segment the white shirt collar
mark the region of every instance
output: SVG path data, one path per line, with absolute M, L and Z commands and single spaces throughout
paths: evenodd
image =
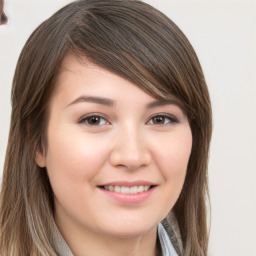
M 178 256 L 178 255 L 175 250 L 170 240 L 168 235 L 163 226 L 161 223 L 159 223 L 158 228 L 158 236 L 160 241 L 162 253 L 162 256 Z

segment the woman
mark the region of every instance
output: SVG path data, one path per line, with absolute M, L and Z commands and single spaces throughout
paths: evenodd
M 0 255 L 177 255 L 196 256 L 207 255 L 208 234 L 206 220 L 207 164 L 211 130 L 211 110 L 208 92 L 199 62 L 193 49 L 184 35 L 172 21 L 159 11 L 141 1 L 107 0 L 81 0 L 69 4 L 40 25 L 29 38 L 20 56 L 13 81 L 11 126 L 3 176 L 0 206 Z

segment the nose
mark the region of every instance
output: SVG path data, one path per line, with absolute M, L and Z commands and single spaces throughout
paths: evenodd
M 113 145 L 111 153 L 110 158 L 111 165 L 124 168 L 128 170 L 136 170 L 143 167 L 150 165 L 151 161 L 151 154 L 148 146 L 147 145 L 147 140 L 143 133 L 137 129 L 130 127 L 126 127 L 128 128 L 120 129 L 113 141 Z

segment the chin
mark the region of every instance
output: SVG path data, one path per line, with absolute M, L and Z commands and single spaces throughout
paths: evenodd
M 120 223 L 116 223 L 107 227 L 104 228 L 104 232 L 102 229 L 102 232 L 109 236 L 109 235 L 115 237 L 119 238 L 128 239 L 134 238 L 145 235 L 148 233 L 155 232 L 157 228 L 159 222 L 143 223 L 143 221 L 133 221 L 134 222 L 127 221 L 123 221 Z M 100 227 L 103 228 L 103 226 Z

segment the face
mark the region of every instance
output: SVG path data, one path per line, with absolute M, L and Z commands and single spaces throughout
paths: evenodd
M 181 191 L 185 177 L 192 144 L 191 130 L 186 116 L 178 105 L 173 101 L 160 102 L 130 82 L 112 73 L 90 63 L 82 64 L 72 57 L 68 55 L 63 62 L 57 84 L 57 90 L 52 100 L 47 134 L 48 144 L 46 156 L 37 152 L 36 160 L 39 166 L 46 167 L 54 194 L 56 221 L 60 227 L 72 230 L 82 230 L 87 233 L 105 236 L 128 237 L 144 234 L 155 228 L 158 224 L 168 213 L 175 203 Z

